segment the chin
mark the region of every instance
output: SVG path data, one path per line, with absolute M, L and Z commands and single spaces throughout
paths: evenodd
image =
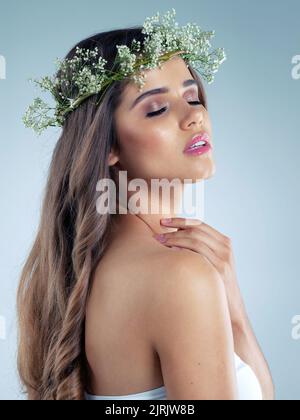
M 190 178 L 193 179 L 193 183 L 198 181 L 200 180 L 204 180 L 212 178 L 215 175 L 216 171 L 216 166 L 214 162 L 212 160 L 209 164 L 208 163 L 204 169 L 203 167 L 195 172 L 194 173 Z
M 204 178 L 202 179 L 209 179 L 213 177 L 215 175 L 216 171 L 215 169 L 214 171 L 213 171 L 208 175 Z

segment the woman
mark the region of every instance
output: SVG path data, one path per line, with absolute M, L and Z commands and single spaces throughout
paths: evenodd
M 162 195 L 143 189 L 141 197 L 143 202 L 148 198 L 160 206 L 159 213 L 100 214 L 97 208 L 97 184 L 100 179 L 109 178 L 120 188 L 120 171 L 127 171 L 128 180 L 143 179 L 149 185 L 151 179 L 207 179 L 215 173 L 212 149 L 194 155 L 185 150 L 196 135 L 206 133 L 205 139 L 211 143 L 212 132 L 202 83 L 195 71 L 179 56 L 174 55 L 159 68 L 148 69 L 146 83 L 141 92 L 131 80 L 116 81 L 109 86 L 99 105 L 91 95 L 68 115 L 63 125 L 63 130 L 53 153 L 37 236 L 22 273 L 18 294 L 19 336 L 18 369 L 29 399 L 40 400 L 127 399 L 274 399 L 273 386 L 269 370 L 251 329 L 236 280 L 230 239 L 198 220 L 174 219 L 172 224 L 163 224 L 161 217 L 174 217 L 181 197 L 172 197 L 173 209 L 166 213 L 167 206 Z M 101 33 L 82 41 L 76 47 L 90 49 L 96 47 L 112 69 L 118 44 L 130 46 L 133 39 L 143 42 L 145 38 L 140 27 Z M 158 241 L 153 235 L 166 233 L 167 242 Z M 162 92 L 145 93 L 159 88 L 168 88 Z M 74 57 L 75 46 L 66 57 Z M 118 209 L 129 204 L 117 202 Z

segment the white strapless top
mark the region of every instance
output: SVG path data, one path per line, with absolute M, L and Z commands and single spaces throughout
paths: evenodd
M 235 367 L 237 379 L 237 384 L 239 396 L 239 400 L 262 400 L 262 391 L 258 380 L 256 376 L 251 367 L 241 360 L 239 356 L 235 352 Z M 161 387 L 138 393 L 125 395 L 110 396 L 100 395 L 102 396 L 87 394 L 89 393 L 85 392 L 85 400 L 124 400 L 128 399 L 135 400 L 166 400 L 166 391 L 165 386 L 161 386 Z

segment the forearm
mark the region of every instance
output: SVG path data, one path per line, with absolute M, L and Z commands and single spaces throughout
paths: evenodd
M 267 363 L 260 348 L 246 313 L 245 312 L 239 322 L 232 325 L 235 351 L 241 359 L 251 367 L 256 375 L 260 383 L 264 400 L 275 400 L 275 393 L 274 386 L 269 368 Z

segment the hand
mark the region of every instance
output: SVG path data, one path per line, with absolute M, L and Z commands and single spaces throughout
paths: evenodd
M 177 247 L 189 249 L 204 256 L 214 267 L 218 272 L 223 280 L 227 296 L 231 321 L 233 326 L 238 326 L 245 316 L 245 308 L 238 284 L 235 267 L 231 240 L 210 226 L 203 222 L 196 219 L 176 218 L 172 218 L 170 223 L 164 223 L 161 218 L 161 224 L 169 227 L 178 228 L 178 231 L 162 234 L 155 237 L 164 245 L 170 247 Z M 164 241 L 160 240 L 159 237 L 166 240 Z

